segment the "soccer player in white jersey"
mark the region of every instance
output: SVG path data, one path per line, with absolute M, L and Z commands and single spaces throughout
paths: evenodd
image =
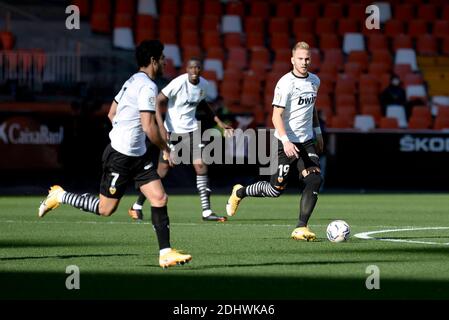
M 109 135 L 111 142 L 106 148 L 103 154 L 103 171 L 99 197 L 91 194 L 77 194 L 66 191 L 60 186 L 52 186 L 47 197 L 40 205 L 38 214 L 41 218 L 51 210 L 55 209 L 61 204 L 67 204 L 85 211 L 106 217 L 112 215 L 116 210 L 129 182 L 133 181 L 151 203 L 152 224 L 156 233 L 160 249 L 159 264 L 164 268 L 178 264 L 184 264 L 192 259 L 191 255 L 181 253 L 171 248 L 170 239 L 169 219 L 167 209 L 167 202 L 168 198 L 145 145 L 146 136 L 167 155 L 171 152 L 160 135 L 156 121 L 156 101 L 158 90 L 154 80 L 158 74 L 162 74 L 165 63 L 163 52 L 164 46 L 159 40 L 145 40 L 136 48 L 136 55 L 139 71 L 131 76 L 124 84 L 112 104 L 111 109 L 115 109 L 116 113 L 113 119 L 113 127 Z
M 167 86 L 162 89 L 157 98 L 157 115 L 160 130 L 163 137 L 166 137 L 167 141 L 175 153 L 181 148 L 186 147 L 190 150 L 191 162 L 197 174 L 196 180 L 197 188 L 200 198 L 202 209 L 202 219 L 205 221 L 225 221 L 226 217 L 215 214 L 211 209 L 210 198 L 211 191 L 209 187 L 209 183 L 207 167 L 203 162 L 201 158 L 201 149 L 204 145 L 200 141 L 195 146 L 193 135 L 200 135 L 199 129 L 195 113 L 198 107 L 205 108 L 220 128 L 224 130 L 226 136 L 232 135 L 233 131 L 232 127 L 224 123 L 214 112 L 206 100 L 208 87 L 208 81 L 200 76 L 201 72 L 201 62 L 196 58 L 192 58 L 187 62 L 186 73 L 182 74 L 171 81 Z M 129 215 L 134 218 L 142 217 L 142 206 L 145 199 L 140 195 L 136 202 L 129 211 Z M 169 164 L 166 157 L 159 157 L 158 173 L 161 178 L 165 177 L 169 170 Z M 162 108 L 167 110 L 165 121 L 163 121 L 160 111 Z M 182 139 L 178 142 L 172 142 L 171 140 Z
M 226 206 L 227 214 L 231 216 L 235 215 L 241 200 L 246 197 L 279 197 L 287 186 L 290 167 L 296 164 L 299 174 L 299 178 L 304 186 L 300 202 L 298 223 L 291 236 L 297 240 L 313 241 L 317 238 L 307 225 L 310 217 L 317 201 L 318 193 L 322 180 L 320 173 L 320 166 L 318 154 L 323 151 L 323 139 L 315 106 L 315 102 L 320 82 L 319 78 L 307 70 L 311 62 L 311 55 L 309 45 L 304 42 L 298 42 L 292 50 L 291 62 L 293 66 L 292 71 L 284 75 L 278 82 L 274 92 L 272 121 L 275 128 L 275 136 L 278 140 L 278 170 L 271 177 L 270 182 L 260 181 L 245 187 L 239 184 L 234 186 L 230 197 Z

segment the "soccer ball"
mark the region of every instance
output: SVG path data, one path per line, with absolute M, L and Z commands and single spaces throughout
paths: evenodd
M 341 220 L 335 220 L 330 223 L 327 227 L 326 231 L 328 240 L 332 242 L 340 242 L 344 241 L 348 239 L 350 235 L 350 227 L 345 221 Z

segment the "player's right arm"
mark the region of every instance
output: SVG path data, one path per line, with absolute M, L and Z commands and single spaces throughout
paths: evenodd
M 162 116 L 162 110 L 167 110 L 168 101 L 168 97 L 167 97 L 161 92 L 160 92 L 157 97 L 156 104 L 156 119 L 161 136 L 167 142 L 169 137 L 164 125 L 164 122 Z
M 282 141 L 285 154 L 289 157 L 294 157 L 298 158 L 299 156 L 298 152 L 299 152 L 298 148 L 291 142 L 288 139 L 286 132 L 282 115 L 284 111 L 284 108 L 276 105 L 273 105 L 273 110 L 272 121 L 275 128 Z

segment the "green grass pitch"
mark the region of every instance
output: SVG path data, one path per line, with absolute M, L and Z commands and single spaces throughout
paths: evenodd
M 299 196 L 285 195 L 276 199 L 249 198 L 244 200 L 237 215 L 225 223 L 203 222 L 200 218 L 200 203 L 197 195 L 172 195 L 169 200 L 172 246 L 192 253 L 193 261 L 187 265 L 164 269 L 158 267 L 158 250 L 155 235 L 149 220 L 149 204 L 145 204 L 145 223 L 131 222 L 126 210 L 136 197 L 128 196 L 123 199 L 117 212 L 110 218 L 97 217 L 63 205 L 42 219 L 37 218 L 38 197 L 0 197 L 0 299 L 159 299 L 163 300 L 230 299 L 449 299 L 449 196 L 442 194 L 322 194 L 309 224 L 317 235 L 319 241 L 307 243 L 289 239 L 298 216 Z M 325 230 L 328 223 L 335 219 L 344 219 L 351 225 L 351 238 L 345 243 L 332 243 L 326 240 Z M 65 284 L 67 278 L 66 267 L 70 265 L 77 265 L 80 271 L 80 290 L 67 290 Z M 372 265 L 378 266 L 380 272 L 379 289 L 367 290 L 365 283 L 370 275 L 366 268 Z M 373 234 L 376 239 L 366 240 L 353 237 L 356 233 L 407 228 L 430 228 L 423 230 L 395 231 Z M 212 200 L 213 208 L 219 213 L 223 213 L 227 195 L 213 195 Z

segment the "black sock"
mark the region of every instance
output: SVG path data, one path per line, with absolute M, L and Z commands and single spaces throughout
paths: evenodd
M 139 190 L 139 194 L 137 199 L 135 203 L 141 206 L 143 206 L 144 203 L 146 199 L 145 195 L 141 192 Z
M 296 227 L 305 227 L 307 224 L 316 204 L 318 198 L 318 194 L 322 179 L 320 175 L 315 173 L 311 173 L 303 179 L 305 185 L 300 202 L 300 208 L 299 221 Z
M 93 195 L 85 193 L 81 195 L 69 192 L 65 192 L 62 198 L 62 203 L 67 204 L 84 211 L 93 213 L 99 216 L 99 198 Z
M 152 221 L 153 227 L 156 233 L 158 240 L 160 250 L 167 248 L 170 248 L 170 236 L 169 223 L 169 219 L 167 211 L 167 206 L 161 207 L 155 207 L 151 206 Z

